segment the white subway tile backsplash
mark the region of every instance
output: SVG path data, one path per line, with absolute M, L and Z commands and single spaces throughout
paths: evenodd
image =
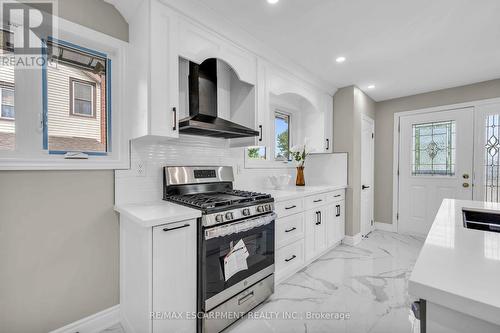
M 272 175 L 291 174 L 293 179 L 295 172 L 294 168 L 284 169 L 244 169 L 244 148 L 229 148 L 229 140 L 197 136 L 182 136 L 177 140 L 160 141 L 152 139 L 142 139 L 131 143 L 131 170 L 116 170 L 115 175 L 115 204 L 148 202 L 162 199 L 163 181 L 162 168 L 167 165 L 176 165 L 180 166 L 193 165 L 204 165 L 211 166 L 226 165 L 233 166 L 235 174 L 235 187 L 242 189 L 263 189 L 271 187 L 267 177 Z M 329 157 L 320 157 L 320 164 L 315 165 L 315 157 L 311 157 L 309 163 L 315 172 L 314 185 L 345 185 L 347 181 L 343 176 L 346 172 L 346 156 L 342 154 Z M 145 173 L 140 173 L 135 169 L 139 161 L 143 162 Z M 329 166 L 322 169 L 322 165 Z M 330 162 L 325 164 L 325 159 Z

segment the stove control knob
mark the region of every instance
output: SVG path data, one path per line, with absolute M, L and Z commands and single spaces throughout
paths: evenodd
M 266 206 L 266 211 L 271 211 L 271 206 L 272 205 L 268 204 Z
M 219 214 L 215 216 L 215 221 L 221 223 L 219 222 L 223 222 L 223 215 L 221 214 Z
M 233 217 L 233 213 L 229 212 L 227 213 L 226 213 L 225 217 L 227 220 L 231 220 L 235 217 Z
M 265 210 L 264 206 L 258 206 L 257 209 L 258 214 L 259 213 L 263 213 Z
M 251 215 L 251 213 L 249 209 L 243 209 L 242 214 L 244 215 L 242 216 L 247 216 Z

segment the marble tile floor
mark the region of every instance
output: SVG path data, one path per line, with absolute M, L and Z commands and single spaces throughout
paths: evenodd
M 265 303 L 253 310 L 251 314 L 226 329 L 223 333 L 292 333 L 297 332 L 304 333 L 408 333 L 417 332 L 419 328 L 410 310 L 412 299 L 407 293 L 408 279 L 424 241 L 423 238 L 380 231 L 375 231 L 356 246 L 341 245 L 323 256 L 310 265 L 277 286 L 274 294 Z M 122 327 L 118 326 L 102 333 L 122 333 Z

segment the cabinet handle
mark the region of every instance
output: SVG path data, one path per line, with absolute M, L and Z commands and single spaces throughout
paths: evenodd
M 318 203 L 324 201 L 321 199 L 317 199 L 319 200 L 314 200 L 313 203 Z
M 296 255 L 293 255 L 291 258 L 287 259 L 285 259 L 285 262 L 289 262 L 297 258 Z
M 261 125 L 259 125 L 260 136 L 259 137 L 259 142 L 262 142 L 263 140 L 263 126 Z
M 330 141 L 331 140 L 327 139 L 326 140 L 327 145 L 326 150 L 329 150 L 330 148 Z
M 341 213 L 340 212 L 340 205 L 336 205 L 337 213 L 336 212 L 336 217 L 340 217 Z
M 177 129 L 177 114 L 176 107 L 174 107 L 172 108 L 173 114 L 173 131 L 176 131 Z
M 294 227 L 288 230 L 285 230 L 286 233 L 292 232 L 292 231 L 296 230 L 296 227 Z
M 250 299 L 254 297 L 254 291 L 251 291 L 250 293 L 244 296 L 238 300 L 238 305 L 240 305 L 244 303 Z
M 285 206 L 285 210 L 288 210 L 293 209 L 297 207 L 296 205 L 292 205 L 294 206 L 286 207 Z
M 321 225 L 321 212 L 317 211 L 319 212 L 316 212 L 316 225 Z
M 334 196 L 335 198 L 340 197 L 342 196 L 339 194 Z
M 185 228 L 190 226 L 190 224 L 185 224 L 185 225 L 177 227 L 171 228 L 165 228 L 162 230 L 166 232 L 175 230 Z

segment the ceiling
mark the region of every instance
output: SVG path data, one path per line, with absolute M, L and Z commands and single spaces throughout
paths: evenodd
M 282 54 L 321 78 L 337 87 L 356 85 L 378 101 L 493 79 L 500 77 L 500 0 L 291 0 L 281 0 L 275 5 L 268 4 L 266 0 L 189 0 L 208 6 L 264 43 L 275 48 Z M 339 56 L 344 56 L 348 59 L 340 65 L 334 60 Z M 372 91 L 366 88 L 372 84 L 376 86 Z

